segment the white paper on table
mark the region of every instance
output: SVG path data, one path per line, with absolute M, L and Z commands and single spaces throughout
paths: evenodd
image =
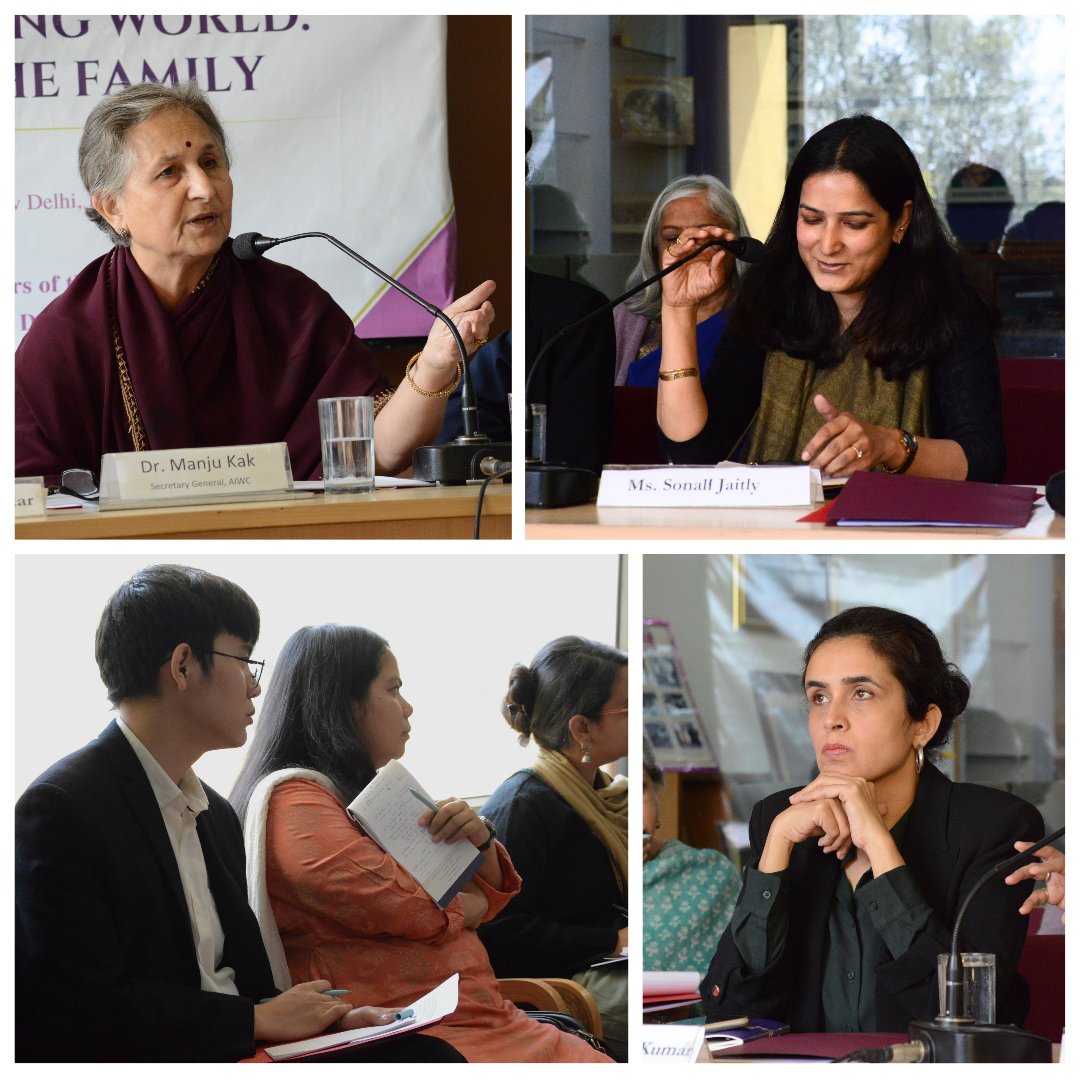
M 436 843 L 429 832 L 417 823 L 426 808 L 408 789 L 414 788 L 427 795 L 422 786 L 399 761 L 391 760 L 349 805 L 348 812 L 378 844 L 410 873 L 440 908 L 445 908 L 474 874 L 483 862 L 484 856 L 466 838 L 450 843 Z
M 1026 536 L 1033 537 L 1047 537 L 1056 516 L 1054 511 L 1045 500 L 1044 494 L 1040 496 L 1033 507 L 1031 516 L 1025 526 L 1011 530 L 1006 534 L 1009 538 Z
M 645 996 L 654 997 L 665 995 L 697 994 L 702 976 L 696 972 L 690 971 L 673 972 L 667 971 L 645 971 L 643 975 L 642 991 Z
M 434 487 L 434 482 L 405 477 L 389 476 L 377 476 L 374 478 L 375 490 L 395 488 L 422 487 Z M 293 481 L 293 490 L 320 492 L 324 490 L 324 480 L 319 480 Z
M 441 984 L 412 1004 L 413 1017 L 387 1024 L 332 1033 L 290 1043 L 267 1047 L 266 1052 L 273 1061 L 287 1060 L 334 1048 L 353 1045 L 359 1045 L 404 1032 L 430 1026 L 457 1010 L 459 977 L 456 972 Z

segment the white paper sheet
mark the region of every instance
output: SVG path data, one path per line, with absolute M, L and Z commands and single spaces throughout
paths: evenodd
M 333 1048 L 362 1044 L 404 1032 L 430 1026 L 456 1010 L 458 1001 L 458 987 L 459 977 L 456 973 L 412 1004 L 413 1016 L 407 1019 L 377 1026 L 332 1033 L 290 1043 L 277 1045 L 265 1048 L 268 1055 L 274 1061 L 288 1060 Z

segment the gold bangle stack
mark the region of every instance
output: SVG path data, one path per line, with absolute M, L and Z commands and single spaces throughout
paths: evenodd
M 677 369 L 665 370 L 659 370 L 659 378 L 663 381 L 672 381 L 678 379 L 689 377 L 699 377 L 699 370 L 696 366 Z
M 422 353 L 418 352 L 406 363 L 405 376 L 410 386 L 419 394 L 428 398 L 442 398 L 450 396 L 459 385 L 462 377 L 462 365 L 459 359 L 457 364 L 456 375 L 451 384 L 436 392 L 430 392 L 419 387 L 412 378 L 412 370 L 416 365 Z

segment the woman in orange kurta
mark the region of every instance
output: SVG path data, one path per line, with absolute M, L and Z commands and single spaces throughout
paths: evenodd
M 443 1039 L 471 1062 L 609 1062 L 578 1037 L 532 1019 L 503 998 L 476 927 L 495 916 L 520 889 L 520 880 L 490 825 L 460 799 L 441 800 L 439 813 L 418 812 L 418 821 L 442 842 L 473 843 L 486 857 L 472 881 L 442 910 L 399 863 L 386 854 L 346 813 L 345 807 L 388 761 L 403 756 L 412 708 L 402 696 L 396 660 L 381 637 L 357 627 L 325 626 L 299 630 L 287 643 L 278 662 L 250 751 L 231 798 L 247 825 L 250 899 L 265 925 L 268 904 L 284 950 L 277 955 L 294 982 L 320 977 L 345 990 L 353 1004 L 376 1003 L 391 1008 L 407 1005 L 456 972 L 459 976 L 458 1010 L 424 1033 Z

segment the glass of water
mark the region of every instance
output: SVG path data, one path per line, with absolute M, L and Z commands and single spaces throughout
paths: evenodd
M 965 953 L 961 954 L 963 993 L 963 1015 L 981 1024 L 994 1024 L 996 1020 L 996 970 L 995 955 L 990 953 Z M 938 954 L 938 971 L 940 1012 L 943 1017 L 946 1013 L 946 978 L 949 954 Z
M 322 452 L 324 490 L 328 493 L 365 493 L 374 491 L 375 472 L 374 453 L 374 399 L 370 397 L 340 397 L 319 399 L 318 406 Z

